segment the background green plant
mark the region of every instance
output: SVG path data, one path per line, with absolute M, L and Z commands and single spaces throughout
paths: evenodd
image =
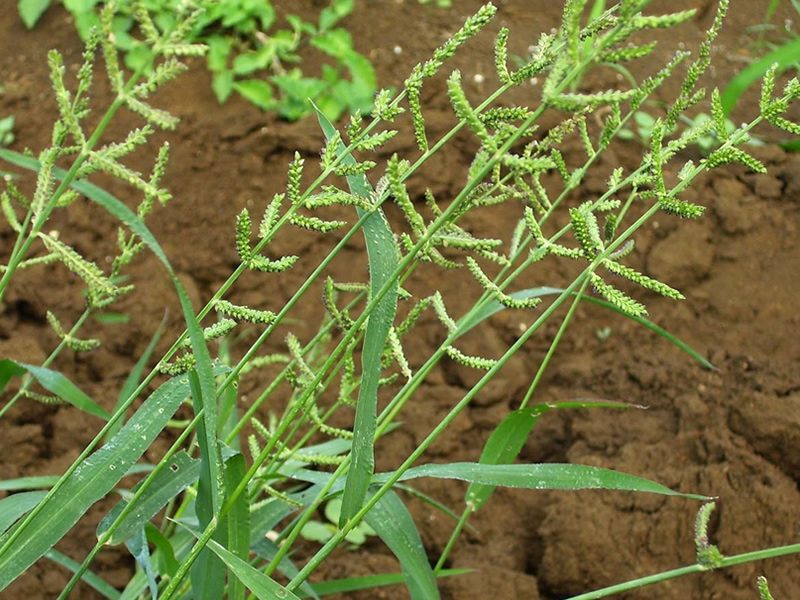
M 291 13 L 281 22 L 270 0 L 222 0 L 210 4 L 189 35 L 188 41 L 208 45 L 207 66 L 212 75 L 212 86 L 218 101 L 223 104 L 234 91 L 262 109 L 275 111 L 286 120 L 297 120 L 311 111 L 308 99 L 312 100 L 332 119 L 338 119 L 344 113 L 369 112 L 376 87 L 375 72 L 369 60 L 355 50 L 352 37 L 346 29 L 336 25 L 354 9 L 354 0 L 331 0 L 329 5 L 320 10 L 317 23 L 308 22 Z M 154 24 L 162 31 L 172 29 L 181 0 L 148 0 L 140 4 L 130 0 L 115 0 L 112 24 L 115 44 L 123 53 L 126 66 L 133 70 L 147 66 L 148 46 L 135 36 L 135 10 L 138 5 L 151 12 Z M 106 0 L 63 0 L 64 5 L 71 13 L 81 37 L 86 41 L 92 29 L 100 25 L 96 8 L 107 4 Z M 17 7 L 27 27 L 32 29 L 53 0 L 20 0 Z M 309 45 L 329 56 L 329 63 L 322 64 L 320 75 L 304 73 L 299 51 Z
M 454 574 L 443 567 L 460 533 L 498 487 L 630 490 L 705 500 L 632 475 L 581 465 L 516 463 L 520 451 L 544 412 L 579 408 L 632 409 L 631 405 L 595 400 L 539 403 L 537 387 L 580 303 L 597 302 L 657 331 L 708 366 L 708 362 L 646 319 L 646 307 L 618 282 L 680 300 L 681 292 L 624 264 L 635 247 L 635 234 L 657 214 L 699 218 L 705 207 L 681 199 L 681 194 L 702 172 L 735 162 L 762 173 L 764 166 L 742 148 L 762 120 L 795 134 L 800 128 L 783 116 L 800 91 L 795 78 L 776 91 L 777 65 L 764 74 L 759 116 L 732 131 L 726 122 L 719 90 L 711 92 L 711 120 L 674 130 L 683 113 L 706 97 L 699 85 L 728 4 L 724 1 L 664 118 L 652 122 L 648 148 L 637 168 L 609 172 L 606 192 L 580 203 L 572 197 L 590 170 L 662 82 L 690 57 L 679 51 L 665 67 L 629 88 L 583 93 L 571 90 L 588 70 L 611 61 L 627 62 L 647 55 L 653 47 L 627 44 L 634 33 L 682 24 L 694 11 L 644 16 L 647 1 L 621 3 L 584 20 L 585 1 L 570 0 L 558 31 L 542 35 L 530 57 L 514 72 L 507 64 L 509 30 L 501 28 L 495 44 L 498 89 L 474 106 L 454 70 L 446 83 L 455 118 L 452 129 L 430 140 L 420 97 L 425 81 L 437 75 L 456 51 L 485 27 L 497 10 L 487 4 L 425 62 L 415 67 L 400 92 L 378 91 L 371 122 L 356 114 L 340 132 L 320 109 L 317 115 L 325 138 L 317 177 L 301 186 L 308 167 L 298 153 L 289 165 L 285 190 L 266 203 L 256 228 L 248 210 L 240 213 L 232 235 L 241 263 L 197 313 L 145 219 L 172 196 L 161 185 L 169 147 L 159 149 L 149 177 L 127 168 L 120 160 L 147 145 L 155 128 L 174 129 L 178 120 L 148 102 L 158 87 L 184 70 L 178 58 L 206 52 L 191 35 L 208 13 L 189 10 L 163 29 L 142 3 L 135 14 L 148 51 L 144 63 L 130 76 L 120 66 L 113 41 L 116 12 L 108 5 L 100 15 L 101 33 L 91 35 L 74 90 L 65 86 L 62 56 L 52 51 L 49 60 L 59 115 L 50 145 L 35 158 L 0 149 L 0 158 L 37 174 L 36 190 L 30 198 L 11 184 L 2 195 L 3 214 L 17 237 L 0 280 L 0 303 L 19 270 L 49 262 L 61 262 L 87 283 L 87 309 L 75 323 L 65 324 L 54 314 L 48 320 L 61 341 L 41 366 L 8 359 L 0 362 L 0 390 L 17 377 L 22 384 L 3 409 L 23 399 L 70 402 L 105 424 L 61 478 L 23 478 L 3 483 L 4 490 L 25 491 L 0 500 L 0 590 L 43 556 L 68 566 L 75 575 L 60 595 L 64 599 L 81 578 L 110 598 L 245 598 L 247 589 L 260 598 L 296 598 L 403 581 L 415 600 L 438 598 L 436 578 Z M 111 415 L 50 365 L 62 351 L 89 352 L 101 341 L 79 337 L 82 324 L 131 289 L 121 281 L 123 267 L 147 246 L 163 264 L 181 302 L 186 328 L 150 372 L 138 361 Z M 520 404 L 497 424 L 478 458 L 468 463 L 418 464 L 423 455 L 498 372 L 552 318 L 562 321 Z M 385 473 L 375 473 L 375 442 L 396 428 L 416 390 L 445 357 L 484 373 L 400 465 Z M 242 273 L 255 270 L 268 279 L 296 266 L 297 256 L 267 256 L 264 250 L 284 227 L 337 235 L 335 246 L 278 312 L 226 300 Z M 118 254 L 107 272 L 46 231 L 52 213 L 68 209 L 80 193 L 119 219 Z M 403 573 L 309 585 L 308 577 L 330 553 L 362 527 L 364 521 L 398 558 Z M 445 202 L 430 193 L 414 203 L 407 182 L 461 131 L 474 135 L 478 148 L 460 192 Z M 707 539 L 712 503 L 698 510 L 695 564 L 579 596 L 585 600 L 688 574 L 800 551 L 800 544 L 726 557 Z M 465 268 L 475 280 L 476 301 L 464 314 L 453 318 L 441 293 L 413 298 L 405 286 L 416 270 Z M 98 526 L 96 544 L 79 565 L 52 548 L 95 503 L 120 485 L 127 474 L 140 477 Z M 521 311 L 529 326 L 500 356 L 468 356 L 458 348 L 460 338 L 501 310 Z M 323 283 L 326 317 L 308 340 L 289 332 L 279 354 L 259 352 L 317 280 Z M 416 526 L 403 500 L 410 493 L 453 518 L 453 533 L 435 565 L 431 565 Z M 89 570 L 103 546 L 124 544 L 140 566 L 122 595 Z M 319 512 L 341 497 L 335 530 L 303 567 L 291 563 L 293 544 Z M 502 240 L 473 236 L 461 219 L 471 211 L 520 200 L 520 220 L 506 225 Z M 326 276 L 330 264 L 355 235 L 365 235 L 369 280 L 345 283 Z M 562 288 L 518 289 L 520 276 L 543 261 L 575 261 L 581 271 Z M 446 338 L 430 355 L 408 360 L 403 343 L 425 311 L 435 314 Z M 414 489 L 413 481 L 423 476 L 469 482 L 460 515 Z M 114 96 L 96 126 L 85 130 L 95 54 L 100 48 Z M 372 152 L 398 133 L 393 124 L 404 110 L 409 112 L 419 152 L 383 161 L 381 176 Z M 138 190 L 143 198 L 135 211 L 85 179 L 101 171 Z M 100 144 L 111 120 L 124 108 L 143 116 L 149 124 L 117 141 Z M 502 106 L 502 95 L 535 76 L 544 78 L 538 103 L 531 108 Z M 238 400 L 239 383 L 270 364 L 278 370 L 245 411 Z M 224 340 L 243 325 L 261 331 L 242 357 L 234 361 Z M 180 435 L 155 465 L 140 461 L 162 430 L 176 427 Z M 698 163 L 681 159 L 681 152 L 712 132 L 720 144 Z M 326 207 L 340 206 L 354 214 L 350 222 L 324 218 Z M 560 116 L 557 125 L 543 133 L 534 128 L 544 114 Z M 394 201 L 405 223 L 390 223 L 382 207 Z M 331 415 L 349 413 L 352 428 L 331 425 Z M 192 407 L 189 421 L 175 421 L 174 414 L 185 403 Z M 683 163 L 676 180 L 664 174 L 670 161 Z M 149 386 L 154 390 L 127 419 L 127 412 Z M 547 189 L 541 179 L 551 172 L 561 180 Z M 276 403 L 277 390 L 288 388 L 287 404 Z M 283 586 L 272 577 L 278 570 L 289 582 Z M 389 400 L 379 413 L 379 392 Z

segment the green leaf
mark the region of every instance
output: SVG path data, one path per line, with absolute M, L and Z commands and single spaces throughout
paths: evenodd
M 353 11 L 354 4 L 354 0 L 333 0 L 330 6 L 321 10 L 319 18 L 319 30 L 327 30 Z
M 160 530 L 151 523 L 147 523 L 145 526 L 146 537 L 149 542 L 154 544 L 160 554 L 160 557 L 163 562 L 163 570 L 170 577 L 174 576 L 179 567 L 179 563 L 177 562 L 171 542 L 162 534 Z
M 227 566 L 244 585 L 261 600 L 300 600 L 297 596 L 275 581 L 229 551 L 213 540 L 209 540 L 208 546 Z
M 227 514 L 226 519 L 228 528 L 227 545 L 234 555 L 244 562 L 249 559 L 250 536 L 250 512 L 248 494 L 243 492 L 237 498 Z M 229 498 L 245 476 L 247 469 L 243 455 L 238 453 L 232 456 L 226 461 L 224 474 L 226 494 Z M 229 581 L 228 600 L 244 600 L 246 591 L 244 586 L 231 570 Z
M 80 579 L 109 600 L 117 600 L 122 596 L 117 590 L 96 574 L 90 571 L 85 571 Z M 46 553 L 45 557 L 63 567 L 74 573 L 80 568 L 80 564 L 62 553 L 55 550 L 51 550 Z
M 18 5 L 18 9 L 20 16 L 28 29 L 32 29 L 46 10 L 51 5 L 51 0 L 19 0 Z
M 269 562 L 273 561 L 279 550 L 279 546 L 262 535 L 256 543 L 252 544 L 252 551 Z M 299 573 L 299 569 L 285 554 L 278 563 L 278 571 L 284 575 L 289 580 L 294 579 Z M 308 581 L 303 581 L 295 591 L 296 594 L 305 597 L 311 597 L 318 600 L 318 596 Z M 309 497 L 308 504 L 312 501 L 314 497 Z M 330 538 L 333 532 L 330 532 Z
M 130 465 L 134 464 L 152 443 L 189 393 L 188 381 L 182 378 L 168 381 L 159 387 L 144 403 L 117 435 L 104 446 L 89 456 L 68 476 L 61 485 L 50 492 L 49 499 L 42 509 L 21 523 L 21 527 L 12 530 L 17 537 L 12 545 L 6 545 L 11 532 L 0 537 L 0 591 L 42 556 L 69 531 L 93 504 L 108 494 L 126 474 Z
M 392 491 L 388 491 L 363 518 L 367 523 L 388 546 L 400 562 L 408 589 L 412 600 L 433 600 L 440 597 L 434 574 L 413 519 L 401 499 Z
M 155 349 L 157 343 L 160 338 L 166 324 L 166 313 L 153 335 L 147 347 L 136 363 L 126 379 L 119 393 L 115 413 L 124 403 L 137 388 L 141 380 L 142 374 L 152 353 Z M 110 428 L 106 435 L 106 442 L 124 425 L 124 415 Z
M 145 575 L 152 598 L 158 598 L 158 587 L 156 579 L 156 572 L 152 563 L 148 544 L 143 527 L 137 530 L 132 536 L 124 542 L 129 551 L 143 571 Z
M 209 352 L 190 300 L 160 245 L 141 219 L 123 203 L 104 190 L 86 181 L 72 182 L 71 187 L 102 207 L 122 222 L 150 248 L 166 269 L 175 288 L 182 308 L 196 364 L 193 397 L 198 404 L 206 407 L 203 424 L 212 432 L 211 441 L 207 435 L 201 438 L 200 448 L 206 451 L 213 450 L 213 462 L 209 461 L 206 470 L 210 475 L 209 490 L 198 496 L 198 500 L 209 498 L 214 516 L 218 515 L 221 501 L 221 468 L 219 464 L 219 449 L 216 438 L 213 434 L 216 430 L 216 390 Z M 67 490 L 74 494 L 76 488 L 85 495 L 87 501 L 92 498 L 91 491 L 80 487 L 80 481 L 75 481 L 81 471 L 80 466 L 73 473 L 62 478 L 45 500 L 49 504 L 27 524 L 31 526 L 54 512 L 56 517 L 49 533 L 56 535 L 66 523 L 67 528 L 55 538 L 54 544 L 69 528 L 94 501 L 84 505 L 79 501 L 74 502 L 65 516 L 61 517 L 64 500 L 56 501 Z M 10 549 L 0 544 L 0 573 L 11 573 L 7 581 L 0 576 L 0 590 L 19 574 L 16 564 L 13 569 L 2 569 L 4 561 L 18 561 L 26 569 L 28 560 L 36 560 L 44 551 L 35 556 L 41 545 L 53 536 L 22 535 Z M 40 161 L 0 148 L 0 157 L 19 166 L 37 171 Z M 140 417 L 147 401 L 126 426 L 103 448 L 92 456 L 97 455 L 113 447 L 113 441 L 122 435 L 135 421 L 141 428 Z M 148 423 L 148 427 L 160 425 L 162 430 L 174 411 L 162 421 L 161 416 L 169 412 L 162 406 L 162 412 Z M 141 441 L 148 441 L 145 448 L 152 442 L 143 433 L 138 436 L 131 434 L 135 442 L 132 447 L 137 450 Z M 101 484 L 112 478 L 98 474 L 96 490 L 103 490 Z M 93 473 L 97 463 L 87 464 L 84 460 L 84 473 Z M 54 176 L 62 180 L 67 175 L 63 169 L 53 169 Z M 188 381 L 181 377 L 179 390 L 184 391 Z M 137 460 L 143 451 L 137 456 L 135 451 L 129 455 Z M 36 551 L 26 550 L 28 543 Z M 161 389 L 174 382 L 167 382 Z M 111 469 L 117 468 L 112 462 Z M 67 522 L 74 517 L 75 521 Z
M 232 39 L 221 35 L 213 35 L 207 37 L 205 41 L 209 48 L 207 58 L 208 69 L 213 72 L 227 71 L 227 61 L 232 49 Z
M 352 37 L 345 29 L 335 29 L 323 33 L 311 39 L 312 45 L 333 57 L 341 60 L 353 51 L 353 44 Z
M 233 83 L 233 88 L 245 98 L 252 103 L 263 110 L 271 110 L 275 105 L 272 96 L 273 92 L 271 87 L 266 81 L 252 79 L 250 80 L 237 81 Z
M 26 492 L 17 493 L 0 500 L 0 534 L 4 533 L 10 527 L 22 516 L 34 508 L 45 496 L 47 492 L 41 491 Z
M 596 407 L 629 408 L 633 406 L 609 401 L 588 401 L 586 402 L 568 402 L 556 404 L 541 404 L 514 411 L 508 414 L 492 433 L 486 443 L 479 460 L 480 464 L 510 464 L 516 459 L 540 416 L 546 411 L 556 408 L 577 408 Z M 480 509 L 494 492 L 496 486 L 474 483 L 469 486 L 466 495 L 466 502 L 476 511 Z
M 778 63 L 780 72 L 800 60 L 800 38 L 795 38 L 756 62 L 751 64 L 735 76 L 726 87 L 722 94 L 721 101 L 724 113 L 727 117 L 731 113 L 739 98 L 753 83 L 761 80 L 764 75 L 774 63 Z
M 204 529 L 218 518 L 223 500 L 221 456 L 216 431 L 216 398 L 205 393 L 201 386 L 200 377 L 198 371 L 191 371 L 189 377 L 195 414 L 203 410 L 204 420 L 198 424 L 196 437 L 201 456 L 201 461 L 195 509 L 199 525 Z M 225 568 L 221 560 L 206 547 L 201 550 L 197 559 L 191 567 L 191 588 L 195 600 L 215 600 L 223 596 L 225 585 Z M 226 544 L 227 531 L 225 527 L 218 527 L 213 535 L 219 542 Z M 215 391 L 213 378 L 210 384 Z
M 10 378 L 14 376 L 21 376 L 28 372 L 38 381 L 40 385 L 55 395 L 89 414 L 107 420 L 111 417 L 108 412 L 97 404 L 62 374 L 44 367 L 40 367 L 4 358 L 0 363 L 0 391 L 5 388 Z
M 332 527 L 316 520 L 309 520 L 303 527 L 300 534 L 304 539 L 317 542 L 323 544 L 329 540 L 333 535 Z
M 8 480 L 0 481 L 0 491 L 16 491 L 29 489 L 46 488 L 50 488 L 58 482 L 59 476 L 32 476 L 30 477 L 24 477 Z
M 664 338 L 689 355 L 705 367 L 712 370 L 718 369 L 700 354 L 678 338 L 646 318 L 631 315 L 620 310 L 614 305 L 604 300 L 584 295 L 581 299 L 614 311 L 644 326 Z M 491 316 L 506 308 L 497 301 L 493 300 L 485 305 L 462 324 L 459 330 L 459 337 Z M 514 299 L 521 300 L 551 295 L 558 295 L 562 293 L 563 289 L 547 287 L 539 287 L 518 291 L 508 295 Z
M 568 490 L 589 489 L 621 490 L 652 493 L 701 500 L 709 500 L 706 496 L 676 492 L 658 483 L 638 477 L 606 469 L 583 465 L 546 463 L 537 464 L 492 465 L 476 463 L 451 463 L 447 464 L 430 464 L 412 468 L 401 476 L 400 481 L 422 477 L 455 479 L 488 485 L 534 489 Z M 378 475 L 373 478 L 373 483 L 384 483 L 392 476 L 391 472 Z
M 218 102 L 221 104 L 225 103 L 230 96 L 234 89 L 234 75 L 231 71 L 214 72 L 212 76 L 212 89 Z
M 392 585 L 402 584 L 404 581 L 404 574 L 396 573 L 398 574 L 382 574 L 340 579 L 318 583 L 313 586 L 316 591 L 320 596 L 324 595 L 341 594 L 348 592 L 375 588 Z M 467 574 L 474 571 L 471 569 L 444 569 L 439 571 L 435 574 L 437 578 L 449 577 Z
M 382 288 L 387 287 L 386 293 L 378 300 L 369 316 L 362 352 L 362 378 L 357 404 L 352 445 L 352 462 L 348 472 L 339 524 L 340 528 L 358 512 L 363 505 L 374 469 L 374 453 L 373 442 L 376 428 L 377 412 L 377 391 L 381 374 L 381 357 L 397 310 L 398 282 L 392 276 L 399 263 L 399 253 L 394 236 L 382 211 L 376 208 L 364 222 L 363 229 L 366 242 L 370 276 L 370 298 L 377 299 Z M 365 174 L 347 176 L 348 185 L 352 194 L 366 198 L 371 197 L 372 190 Z M 317 115 L 326 139 L 335 136 L 335 128 L 318 109 Z M 342 160 L 342 164 L 356 164 L 355 159 L 349 155 Z M 356 207 L 359 219 L 366 214 L 363 209 Z M 337 154 L 341 155 L 345 146 L 340 142 Z
M 186 452 L 182 451 L 175 454 L 164 467 L 153 479 L 147 489 L 137 501 L 134 509 L 129 512 L 115 529 L 112 535 L 106 543 L 110 545 L 117 545 L 136 533 L 167 504 L 167 502 L 197 480 L 200 467 L 200 460 L 192 459 Z M 128 500 L 123 499 L 113 507 L 111 511 L 103 518 L 97 528 L 97 534 L 98 538 L 104 534 L 121 513 L 128 506 Z M 130 493 L 136 493 L 140 486 L 141 482 L 133 488 Z
M 257 51 L 240 54 L 234 59 L 232 67 L 233 72 L 237 75 L 248 75 L 256 71 L 267 68 L 271 64 L 275 57 L 275 46 L 270 44 L 261 48 Z

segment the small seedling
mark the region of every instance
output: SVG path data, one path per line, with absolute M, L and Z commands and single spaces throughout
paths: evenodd
M 316 520 L 309 520 L 303 527 L 301 531 L 301 536 L 309 540 L 324 543 L 331 539 L 337 530 L 337 525 L 341 512 L 341 507 L 342 503 L 341 498 L 336 498 L 329 501 L 326 505 L 324 510 L 324 514 L 328 522 L 323 522 Z M 366 523 L 362 522 L 351 530 L 345 537 L 345 540 L 351 544 L 354 549 L 365 542 L 368 536 L 374 536 L 378 534 Z

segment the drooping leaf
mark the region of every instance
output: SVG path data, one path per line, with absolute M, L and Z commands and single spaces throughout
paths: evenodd
M 97 404 L 66 377 L 62 374 L 47 368 L 32 365 L 4 358 L 0 363 L 0 392 L 5 387 L 11 377 L 23 375 L 28 372 L 35 378 L 40 385 L 55 395 L 89 414 L 107 420 L 111 417 L 108 412 Z
M 314 588 L 320 596 L 336 594 L 342 594 L 354 591 L 378 588 L 379 587 L 402 584 L 405 580 L 405 575 L 401 573 L 394 574 L 382 574 L 340 579 L 314 584 Z M 470 569 L 444 569 L 439 571 L 435 574 L 437 578 L 441 578 L 462 575 L 474 572 Z
M 711 370 L 717 369 L 699 353 L 675 336 L 646 318 L 632 315 L 625 313 L 612 304 L 604 300 L 590 296 L 582 296 L 582 300 L 590 302 L 619 313 L 632 320 L 644 326 L 664 338 L 689 355 L 705 367 Z M 470 320 L 462 324 L 459 330 L 459 337 L 491 316 L 506 308 L 496 300 L 489 302 L 479 311 L 474 314 Z M 564 289 L 545 287 L 532 288 L 515 292 L 508 294 L 512 299 L 521 300 L 561 294 Z
M 158 587 L 156 579 L 157 573 L 153 566 L 147 540 L 143 527 L 140 527 L 136 532 L 125 541 L 126 546 L 144 573 L 147 580 L 150 593 L 154 600 L 158 599 Z
M 516 459 L 540 416 L 548 410 L 559 408 L 585 408 L 589 407 L 630 408 L 634 406 L 610 401 L 579 401 L 554 404 L 541 404 L 514 411 L 508 414 L 493 431 L 486 443 L 480 457 L 479 462 L 483 464 L 511 464 Z M 477 483 L 473 483 L 469 486 L 466 496 L 466 502 L 475 510 L 479 510 L 493 493 L 496 486 Z
M 780 71 L 800 60 L 800 38 L 796 38 L 771 52 L 759 60 L 751 64 L 737 74 L 726 87 L 721 98 L 721 102 L 725 116 L 730 115 L 740 96 L 751 86 L 756 82 L 761 81 L 764 75 L 776 62 L 779 66 Z

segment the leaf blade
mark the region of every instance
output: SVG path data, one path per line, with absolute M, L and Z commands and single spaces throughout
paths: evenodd
M 43 367 L 32 365 L 9 359 L 2 359 L 0 364 L 0 390 L 11 376 L 21 374 L 20 368 L 30 374 L 38 381 L 40 385 L 55 395 L 87 413 L 109 421 L 110 417 L 108 412 L 96 403 L 65 376 L 59 372 Z M 14 368 L 12 364 L 19 368 Z
M 400 477 L 401 481 L 422 477 L 453 479 L 489 485 L 533 489 L 574 490 L 585 489 L 600 489 L 654 493 L 663 495 L 676 496 L 699 500 L 709 500 L 706 496 L 678 492 L 650 480 L 607 469 L 584 465 L 548 463 L 535 464 L 492 465 L 476 463 L 451 463 L 447 464 L 430 464 L 411 468 Z M 384 483 L 394 474 L 390 472 L 378 475 L 373 479 L 374 483 Z
M 214 540 L 209 540 L 207 547 L 218 556 L 244 585 L 261 600 L 299 600 L 299 597 L 246 562 L 227 550 Z
M 414 521 L 403 502 L 395 492 L 389 490 L 365 516 L 364 520 L 376 532 L 392 551 L 400 562 L 408 590 L 412 600 L 432 600 L 440 597 L 436 580 Z
M 108 494 L 127 472 L 129 465 L 134 463 L 141 457 L 175 412 L 188 393 L 188 381 L 175 379 L 163 384 L 148 398 L 133 417 L 110 442 L 89 456 L 68 476 L 60 487 L 51 493 L 50 502 L 26 522 L 24 530 L 0 557 L 0 590 L 4 588 L 50 549 L 78 520 L 96 501 Z M 7 541 L 10 533 L 0 537 L 0 546 Z
M 352 461 L 348 472 L 339 524 L 340 528 L 359 511 L 364 504 L 374 467 L 374 440 L 377 418 L 377 392 L 381 371 L 381 356 L 396 314 L 399 284 L 392 276 L 399 263 L 399 252 L 387 220 L 380 209 L 376 208 L 364 222 L 363 229 L 366 242 L 370 276 L 370 297 L 375 298 L 384 287 L 388 285 L 388 291 L 376 304 L 369 317 L 366 329 L 362 353 L 362 379 L 357 403 L 352 446 Z M 371 197 L 371 187 L 365 175 L 359 174 L 346 177 L 352 194 L 367 198 Z M 323 113 L 315 107 L 320 124 L 326 139 L 331 139 L 336 133 L 334 127 Z M 342 160 L 342 164 L 356 164 L 355 159 L 349 155 Z M 361 207 L 355 207 L 360 218 L 366 214 Z M 345 146 L 340 142 L 336 153 L 341 155 Z

